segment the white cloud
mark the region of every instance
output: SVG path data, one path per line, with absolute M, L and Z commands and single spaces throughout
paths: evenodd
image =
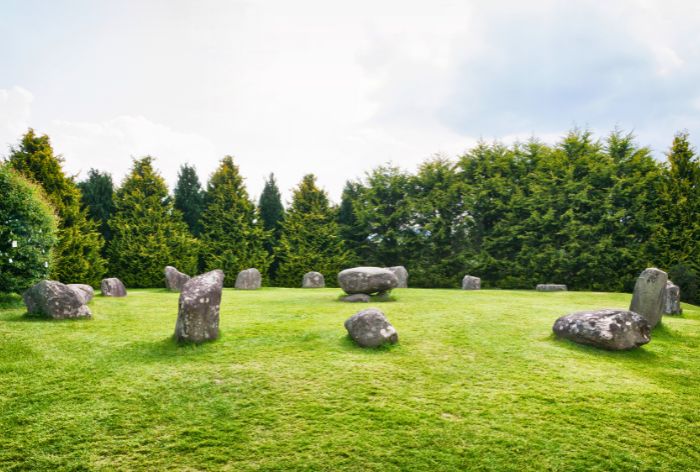
M 10 145 L 16 144 L 21 136 L 26 131 L 29 126 L 31 114 L 31 106 L 34 98 L 32 94 L 24 88 L 16 86 L 10 89 L 0 89 L 0 155 L 3 155 Z

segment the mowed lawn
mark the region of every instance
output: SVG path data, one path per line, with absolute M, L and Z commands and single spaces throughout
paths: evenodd
M 47 321 L 24 317 L 24 307 L 6 299 L 0 313 L 0 470 L 350 470 L 355 471 L 432 470 L 588 470 L 698 470 L 700 466 L 700 309 L 686 304 L 682 317 L 665 317 L 650 344 L 631 352 L 607 352 L 554 339 L 550 329 L 556 317 L 579 309 L 629 306 L 630 294 L 519 291 L 395 290 L 396 302 L 355 304 L 337 302 L 340 289 L 265 289 L 249 292 L 225 289 L 221 309 L 221 339 L 201 346 L 177 346 L 171 339 L 177 315 L 178 294 L 157 290 L 131 290 L 125 299 L 94 298 L 92 320 Z M 375 350 L 359 349 L 347 337 L 342 323 L 347 317 L 368 306 L 379 306 L 399 332 L 399 345 Z

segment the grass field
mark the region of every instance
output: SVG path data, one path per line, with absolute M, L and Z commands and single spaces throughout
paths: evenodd
M 225 290 L 221 310 L 221 339 L 201 346 L 178 346 L 170 340 L 176 321 L 178 295 L 160 290 L 131 290 L 125 299 L 96 298 L 91 304 L 93 320 L 47 321 L 24 317 L 24 307 L 6 298 L 0 313 L 0 470 L 342 470 L 365 471 L 424 470 L 586 470 L 698 470 L 700 466 L 700 308 L 686 305 L 683 317 L 665 317 L 647 346 L 631 352 L 608 352 L 553 339 L 550 329 L 556 317 L 582 308 L 628 307 L 630 294 L 509 291 L 397 290 L 397 301 L 378 304 L 399 332 L 399 345 L 369 351 L 355 347 L 344 333 L 343 320 L 368 305 L 337 302 L 338 289 L 268 289 L 252 292 Z

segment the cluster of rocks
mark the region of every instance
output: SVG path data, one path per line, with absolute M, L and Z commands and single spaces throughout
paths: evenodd
M 388 299 L 388 296 L 392 289 L 397 288 L 399 281 L 397 277 L 393 271 L 387 268 L 371 267 L 356 267 L 341 271 L 338 275 L 338 282 L 343 291 L 347 294 L 342 300 L 348 302 L 369 302 L 371 295 L 375 294 L 381 298 Z

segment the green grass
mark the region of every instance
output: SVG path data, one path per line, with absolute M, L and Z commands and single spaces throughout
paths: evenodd
M 0 470 L 384 470 L 570 470 L 593 471 L 628 470 L 697 470 L 700 465 L 700 308 L 686 305 L 683 317 L 666 317 L 648 345 L 632 352 L 609 352 L 554 339 L 550 329 L 556 317 L 578 309 L 628 306 L 630 294 L 510 291 L 396 290 L 396 301 L 379 304 L 347 304 L 336 301 L 339 290 L 268 289 L 252 292 L 226 290 L 222 299 L 220 340 L 202 345 L 177 346 L 171 339 L 177 313 L 178 295 L 159 290 L 130 290 L 127 299 L 97 298 L 91 303 L 94 320 L 48 321 L 25 317 L 17 299 L 5 298 L 0 305 Z M 399 332 L 399 345 L 375 350 L 357 349 L 347 337 L 342 322 L 358 310 L 379 305 Z

